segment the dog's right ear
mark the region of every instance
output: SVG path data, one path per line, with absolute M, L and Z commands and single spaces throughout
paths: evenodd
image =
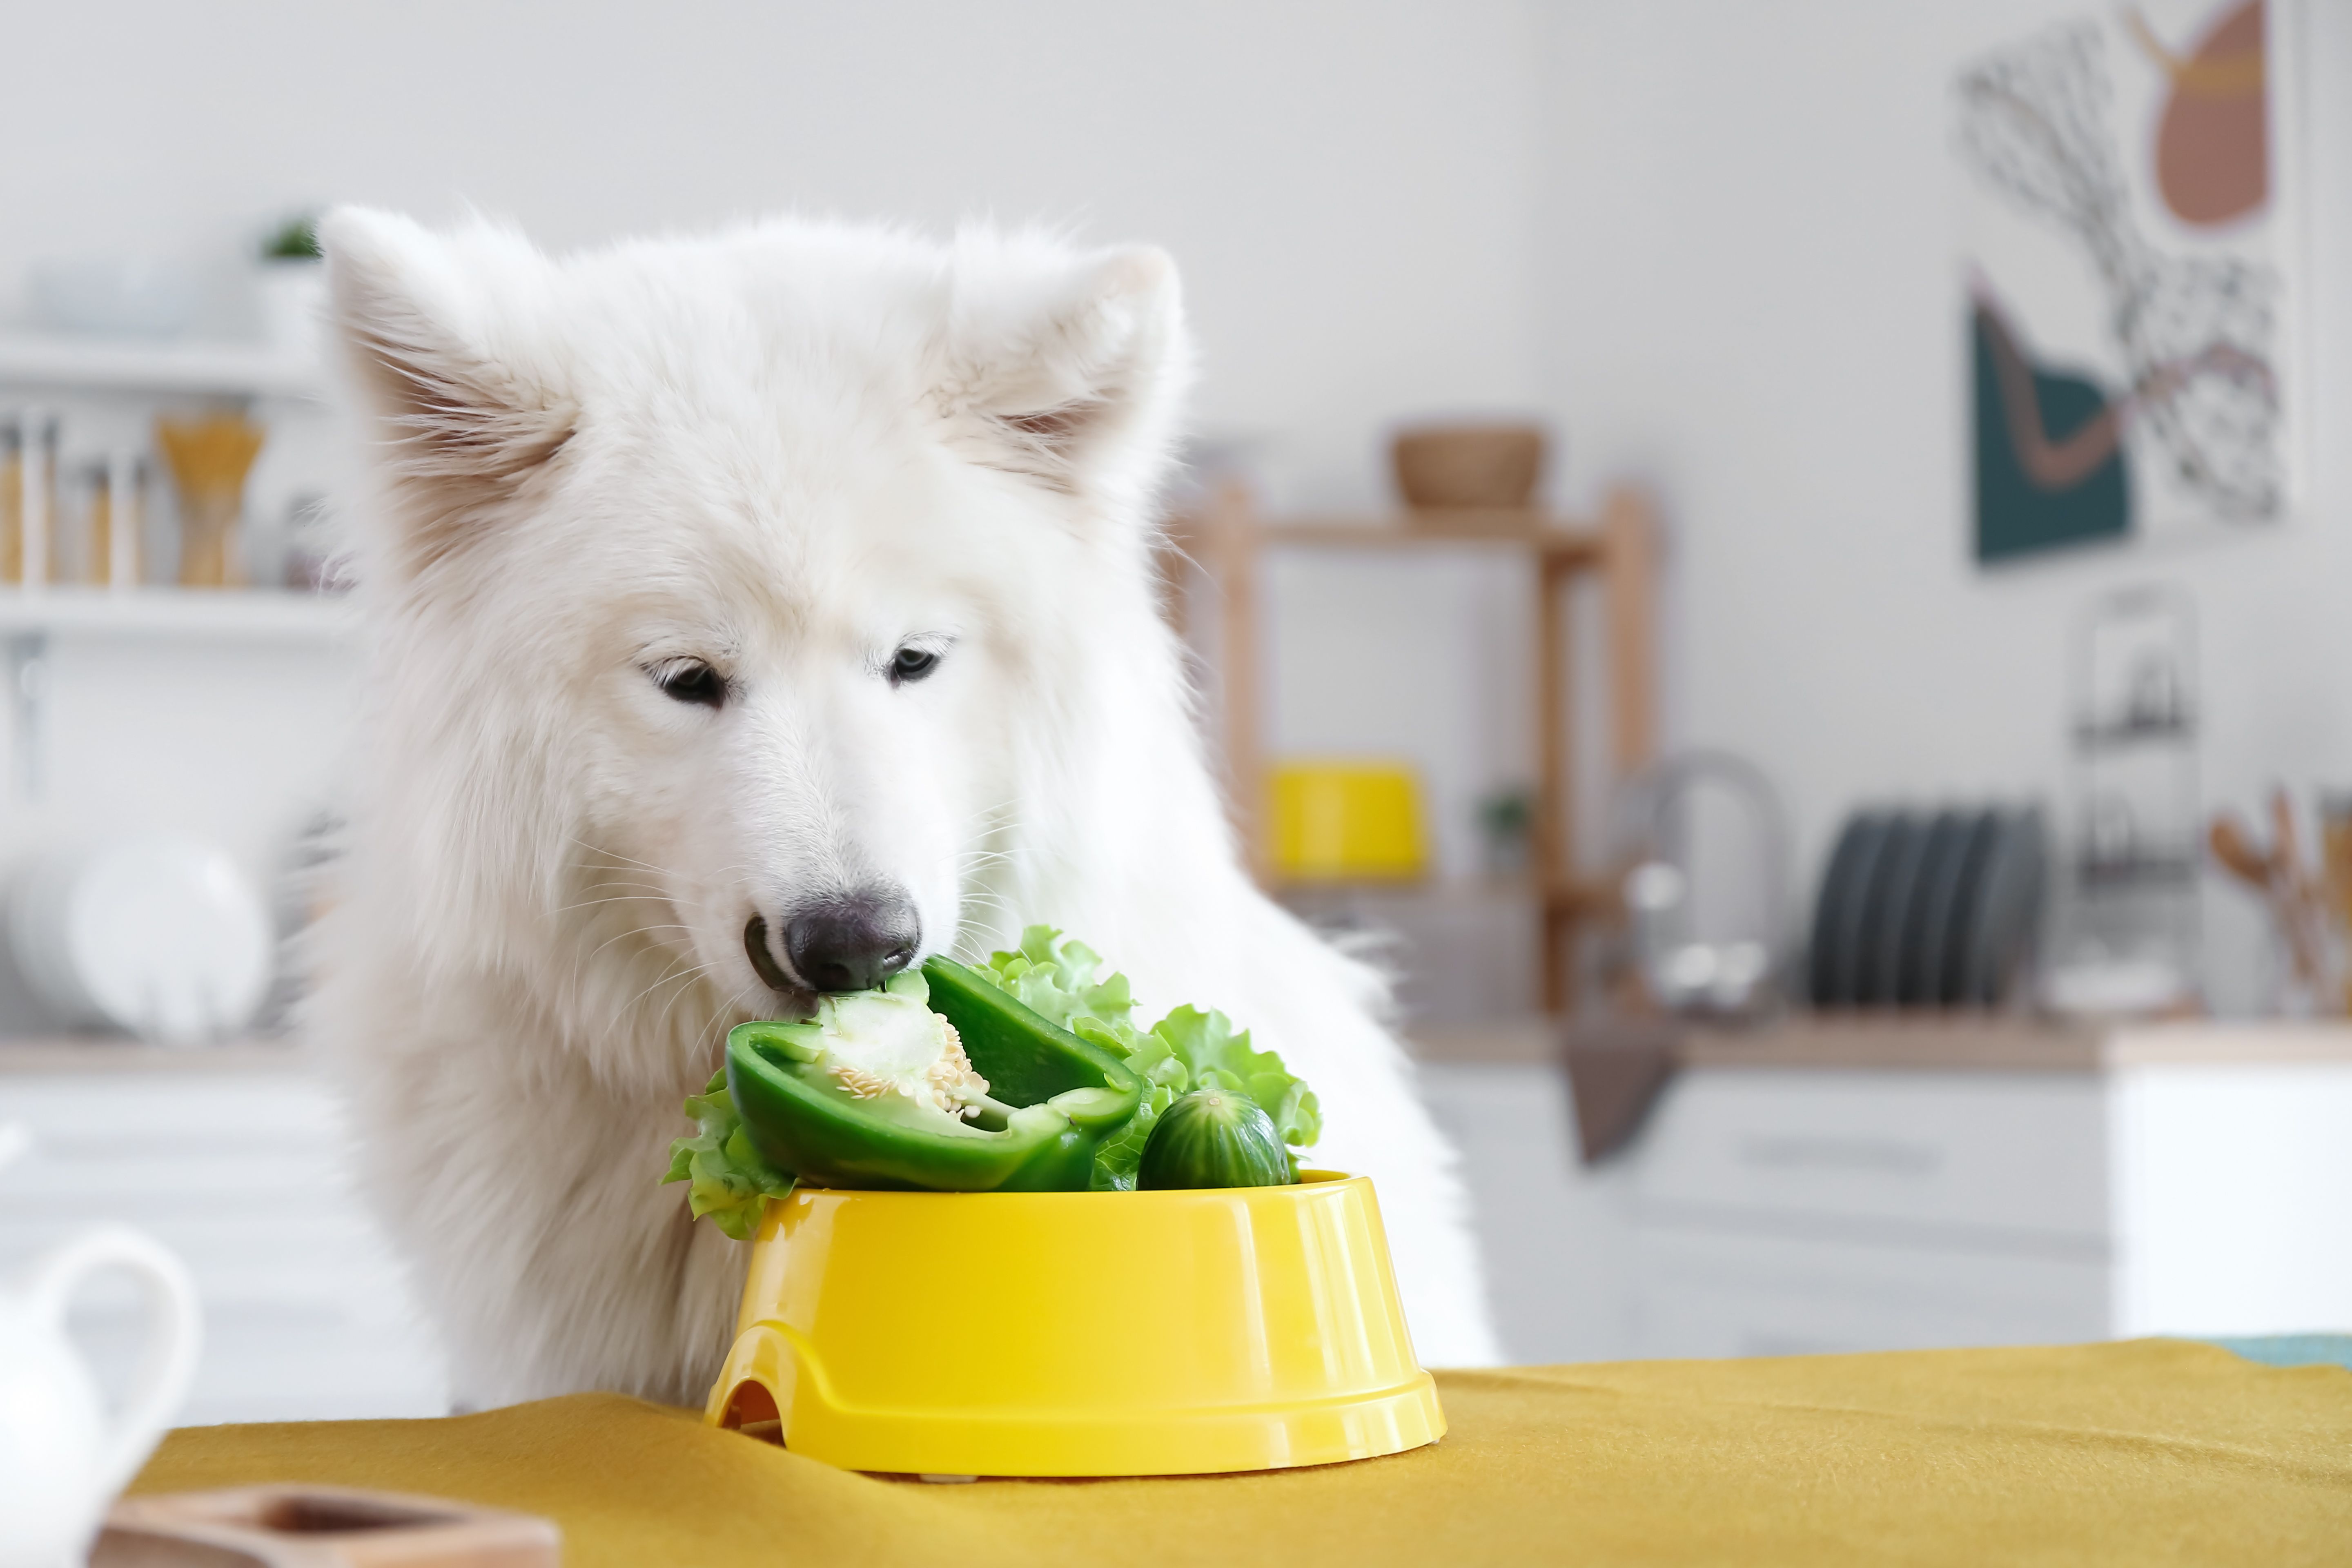
M 576 411 L 567 396 L 531 370 L 530 353 L 498 333 L 517 330 L 513 310 L 495 308 L 491 295 L 503 277 L 537 272 L 546 265 L 520 237 L 482 226 L 446 239 L 400 216 L 346 205 L 328 213 L 319 228 L 329 271 L 334 331 L 402 528 L 395 556 L 411 576 L 425 570 L 481 531 L 496 507 L 544 468 L 572 434 Z

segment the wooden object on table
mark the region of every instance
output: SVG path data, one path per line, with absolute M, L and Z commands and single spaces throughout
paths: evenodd
M 1657 744 L 1654 632 L 1656 523 L 1654 505 L 1642 491 L 1622 486 L 1608 492 L 1597 520 L 1582 521 L 1531 512 L 1482 509 L 1445 514 L 1439 528 L 1425 511 L 1411 519 L 1261 519 L 1244 487 L 1233 483 L 1216 489 L 1198 510 L 1171 521 L 1163 567 L 1173 584 L 1171 614 L 1183 630 L 1182 563 L 1189 558 L 1205 572 L 1218 603 L 1213 650 L 1228 808 L 1249 865 L 1263 886 L 1276 883 L 1264 819 L 1267 792 L 1258 685 L 1260 556 L 1268 548 L 1411 550 L 1475 545 L 1507 548 L 1530 561 L 1536 605 L 1535 732 L 1538 773 L 1532 848 L 1541 925 L 1539 952 L 1544 1007 L 1566 1012 L 1572 999 L 1572 939 L 1581 925 L 1616 913 L 1613 887 L 1580 877 L 1574 832 L 1569 586 L 1586 575 L 1600 583 L 1608 674 L 1611 773 L 1622 780 L 1652 761 Z
M 1444 531 L 1454 508 L 1512 513 L 1523 526 L 1532 526 L 1528 507 L 1541 475 L 1546 446 L 1544 431 L 1533 426 L 1494 425 L 1419 428 L 1400 432 L 1391 442 L 1391 460 L 1399 490 L 1410 509 L 1412 524 Z
M 90 1558 L 90 1568 L 558 1568 L 562 1539 L 554 1523 L 538 1517 L 415 1495 L 316 1486 L 265 1486 L 149 1496 L 121 1500 L 113 1507 Z

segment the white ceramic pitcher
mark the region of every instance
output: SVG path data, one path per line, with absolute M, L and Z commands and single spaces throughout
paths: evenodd
M 106 1506 L 136 1472 L 184 1398 L 195 1362 L 200 1332 L 198 1304 L 184 1267 L 160 1244 L 127 1226 L 109 1225 L 94 1228 L 47 1253 L 0 1294 L 0 1568 L 65 1568 L 82 1563 Z M 110 1426 L 99 1389 L 64 1329 L 69 1298 L 85 1279 L 104 1268 L 127 1272 L 139 1281 L 147 1299 L 149 1331 L 142 1367 L 125 1406 Z M 0 1128 L 0 1163 L 10 1151 L 13 1129 Z

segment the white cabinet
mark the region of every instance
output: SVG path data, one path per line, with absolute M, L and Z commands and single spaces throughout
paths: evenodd
M 390 1247 L 349 1191 L 344 1139 L 331 1096 L 286 1052 L 247 1049 L 175 1057 L 126 1047 L 0 1047 L 0 1121 L 25 1124 L 34 1148 L 0 1174 L 0 1271 L 13 1271 L 36 1252 L 99 1219 L 124 1220 L 153 1234 L 189 1265 L 205 1308 L 205 1350 L 182 1423 L 437 1415 L 447 1407 L 439 1359 L 410 1303 Z M 77 1302 L 73 1326 L 104 1375 L 121 1384 L 136 1336 L 134 1297 L 98 1285 Z
M 1688 1068 L 1668 1087 L 1626 1162 L 1633 1352 L 1662 1357 L 2061 1342 L 2158 1333 L 2261 1335 L 2352 1325 L 2352 1257 L 2342 1215 L 2352 1206 L 2352 1053 L 2273 1052 L 2241 1033 L 2236 1058 L 2217 1030 L 2210 1051 L 2185 1050 L 2196 1036 L 2175 1029 L 2105 1037 L 2093 1062 L 2075 1070 L 1711 1065 Z
M 1420 1068 L 1420 1089 L 1437 1122 L 1460 1152 L 1488 1289 L 1505 1353 L 1516 1363 L 1544 1363 L 1620 1359 L 1632 1353 L 1629 1234 L 1624 1215 L 1626 1176 L 1616 1165 L 1588 1171 L 1578 1164 L 1568 1089 L 1557 1068 L 1546 1063 L 1447 1062 Z
M 1953 1240 L 2023 1234 L 2057 1239 L 2097 1239 L 2106 1230 L 2106 1180 L 2100 1085 L 2087 1076 L 1701 1069 L 1686 1072 L 1666 1089 L 1633 1152 L 1633 1195 L 1641 1212 L 1655 1219 L 1799 1216 L 1831 1222 L 1844 1235 Z
M 2198 1025 L 2050 1035 L 2011 1024 L 1936 1030 L 1865 1022 L 1697 1040 L 1630 1146 L 1594 1168 L 1579 1165 L 1567 1084 L 1549 1062 L 1441 1062 L 1423 1068 L 1424 1095 L 1462 1155 L 1506 1350 L 1518 1361 L 1766 1354 L 2072 1342 L 2157 1333 L 2225 1335 L 2345 1330 L 2352 1314 L 2352 1028 Z

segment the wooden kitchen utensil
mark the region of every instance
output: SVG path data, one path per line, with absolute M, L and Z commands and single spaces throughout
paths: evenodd
M 115 1504 L 89 1559 L 90 1568 L 558 1568 L 562 1542 L 557 1526 L 544 1519 L 438 1499 L 360 1489 L 289 1485 L 178 1493 L 128 1499 Z
M 2273 840 L 2266 849 L 2256 841 L 2253 832 L 2232 812 L 2217 813 L 2209 825 L 2208 847 L 2223 868 L 2260 894 L 2267 904 L 2285 945 L 2295 981 L 2315 999 L 2327 1005 L 2340 999 L 2330 995 L 2328 970 L 2330 956 L 2325 900 L 2319 877 L 2305 860 L 2290 794 L 2283 787 L 2274 790 L 2269 802 Z

